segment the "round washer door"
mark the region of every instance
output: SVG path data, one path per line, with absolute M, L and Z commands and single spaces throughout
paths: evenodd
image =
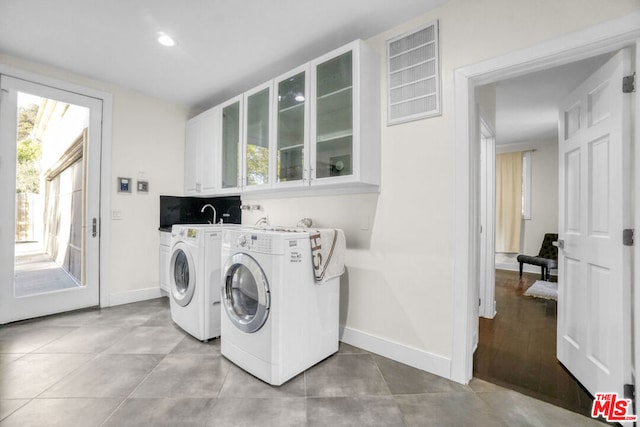
M 194 260 L 186 244 L 182 242 L 178 242 L 173 248 L 171 256 L 170 267 L 170 280 L 172 299 L 181 306 L 185 306 L 189 304 L 194 294 L 196 283 L 196 277 Z
M 224 266 L 224 281 L 222 289 L 222 299 L 225 310 L 232 323 L 239 329 L 248 333 L 257 332 L 266 322 L 269 314 L 270 304 L 270 293 L 267 278 L 257 261 L 249 255 L 243 253 L 239 253 L 232 256 Z

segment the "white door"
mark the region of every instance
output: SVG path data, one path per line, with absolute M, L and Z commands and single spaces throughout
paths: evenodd
M 0 324 L 99 304 L 99 222 L 102 104 L 101 100 L 2 75 L 0 79 L 1 98 L 0 107 L 0 201 L 0 283 Z M 40 153 L 25 163 L 23 159 L 35 151 Z M 31 108 L 31 119 L 23 119 Z M 24 232 L 24 223 L 28 223 L 28 233 Z M 31 182 L 25 186 L 25 175 Z M 29 196 L 29 202 L 23 201 L 25 195 Z
M 557 357 L 591 394 L 616 392 L 623 396 L 623 385 L 631 382 L 631 320 L 630 313 L 631 255 L 630 248 L 623 245 L 623 229 L 630 227 L 630 96 L 622 93 L 622 77 L 631 73 L 630 51 L 624 50 L 619 52 L 575 90 L 561 106 L 559 132 L 559 214 L 559 285 L 557 343 Z

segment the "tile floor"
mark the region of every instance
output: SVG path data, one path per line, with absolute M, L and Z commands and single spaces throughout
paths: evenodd
M 339 352 L 279 387 L 272 387 L 247 374 L 220 355 L 219 339 L 203 344 L 185 334 L 171 322 L 167 298 L 108 308 L 90 309 L 0 327 L 0 426 L 253 426 L 579 426 L 602 425 L 596 421 L 475 378 L 469 386 L 461 385 L 342 343 Z

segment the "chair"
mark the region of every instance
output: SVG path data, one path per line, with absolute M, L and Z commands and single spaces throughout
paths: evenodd
M 558 258 L 558 248 L 552 244 L 558 240 L 558 234 L 550 233 L 546 233 L 544 237 L 538 256 L 518 255 L 517 260 L 519 263 L 519 271 L 520 277 L 522 277 L 523 271 L 523 264 L 525 263 L 542 267 L 541 268 L 541 280 L 545 280 L 548 281 L 551 269 L 557 269 L 558 265 L 557 256 Z

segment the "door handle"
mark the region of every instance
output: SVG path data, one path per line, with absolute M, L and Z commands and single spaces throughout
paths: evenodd
M 92 221 L 92 237 L 96 237 L 97 235 L 97 218 L 93 218 Z
M 564 249 L 565 245 L 565 243 L 563 239 L 559 239 L 557 242 L 557 245 L 559 249 Z

